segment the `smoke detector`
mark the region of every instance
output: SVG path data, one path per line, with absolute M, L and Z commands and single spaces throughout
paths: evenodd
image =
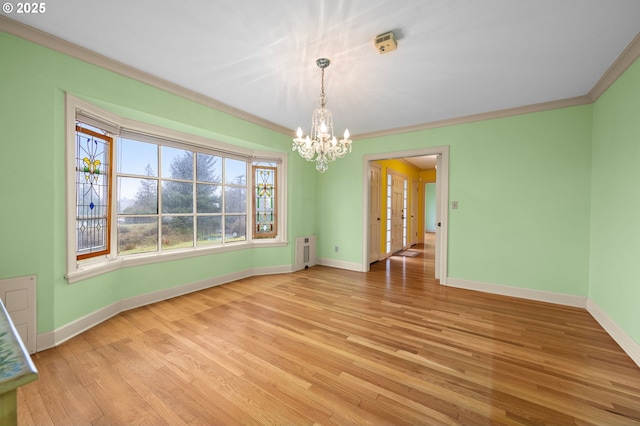
M 397 43 L 395 35 L 392 31 L 377 35 L 374 40 L 374 44 L 376 48 L 380 54 L 385 54 L 392 51 L 397 49 Z

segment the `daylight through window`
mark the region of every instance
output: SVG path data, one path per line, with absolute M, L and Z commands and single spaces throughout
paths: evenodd
M 185 253 L 220 248 L 242 247 L 253 242 L 262 245 L 287 243 L 280 233 L 282 217 L 278 212 L 283 204 L 279 184 L 285 154 L 254 154 L 249 150 L 222 144 L 217 145 L 209 140 L 117 117 L 105 112 L 102 118 L 94 107 L 69 96 L 70 105 L 83 105 L 73 110 L 74 140 L 67 161 L 73 161 L 73 171 L 67 171 L 67 179 L 75 194 L 75 202 L 70 199 L 68 225 L 75 230 L 69 237 L 68 275 L 81 270 L 80 263 L 90 259 L 91 268 L 129 257 L 141 259 L 137 264 L 153 261 L 152 254 Z

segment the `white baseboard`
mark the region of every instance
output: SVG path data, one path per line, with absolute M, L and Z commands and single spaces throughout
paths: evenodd
M 245 278 L 252 276 L 294 272 L 291 265 L 259 268 L 255 268 L 149 293 L 124 299 L 102 308 L 51 332 L 42 333 L 37 336 L 37 352 L 54 347 L 122 312 L 142 306 Z M 586 297 L 556 293 L 538 290 L 519 288 L 452 278 L 447 278 L 447 286 L 557 304 L 581 308 L 585 308 L 640 368 L 640 345 L 629 336 L 594 302 Z M 363 272 L 360 264 L 324 259 L 319 259 L 319 264 L 337 268 Z
M 612 320 L 607 313 L 598 306 L 593 300 L 589 299 L 587 303 L 587 310 L 593 317 L 618 344 L 630 357 L 640 368 L 640 344 L 633 339 Z
M 275 267 L 254 268 L 208 279 L 156 291 L 120 300 L 102 308 L 50 332 L 38 334 L 37 339 L 37 352 L 57 346 L 66 341 L 122 312 L 142 306 L 223 284 L 252 276 L 285 273 L 293 272 L 291 266 L 273 266 Z
M 368 272 L 363 270 L 361 264 L 357 263 L 341 261 L 333 259 L 323 258 L 318 258 L 318 264 L 320 265 L 332 267 L 340 269 L 344 269 L 359 272 Z
M 519 288 L 493 284 L 450 278 L 446 278 L 448 286 L 496 294 L 575 307 L 586 309 L 592 316 L 640 368 L 640 345 L 633 339 L 610 318 L 597 304 L 587 297 L 563 294 L 537 290 Z
M 582 308 L 586 308 L 587 304 L 587 297 L 564 294 L 532 289 L 514 287 L 473 281 L 452 278 L 448 277 L 446 286 L 478 291 L 526 299 Z

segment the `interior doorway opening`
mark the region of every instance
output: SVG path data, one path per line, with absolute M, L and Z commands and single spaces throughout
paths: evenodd
M 371 263 L 384 259 L 393 254 L 394 250 L 403 250 L 417 243 L 427 243 L 427 238 L 432 237 L 435 244 L 435 278 L 439 279 L 441 284 L 446 284 L 448 223 L 447 218 L 448 192 L 448 164 L 449 146 L 444 146 L 404 151 L 368 155 L 364 157 L 364 178 L 365 208 L 363 233 L 364 237 L 362 270 L 368 272 Z M 379 163 L 384 160 L 399 160 L 408 162 L 429 156 L 435 163 L 436 182 L 423 182 L 419 179 L 405 177 L 401 179 L 396 178 L 397 193 L 394 197 L 394 179 L 399 173 L 382 171 Z M 424 183 L 432 183 L 436 186 L 432 188 L 435 199 L 435 220 L 436 226 L 433 231 L 427 231 L 427 202 L 425 198 L 427 189 Z M 399 219 L 398 224 L 394 225 L 393 209 L 397 212 L 395 220 Z M 418 195 L 421 204 L 418 210 Z M 397 239 L 392 238 L 395 231 Z M 431 237 L 425 232 L 432 232 Z

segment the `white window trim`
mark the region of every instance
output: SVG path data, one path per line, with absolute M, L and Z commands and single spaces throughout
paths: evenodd
M 124 118 L 107 112 L 66 92 L 65 101 L 66 129 L 65 133 L 66 153 L 66 238 L 67 264 L 65 277 L 70 284 L 118 269 L 198 256 L 262 247 L 280 247 L 288 245 L 287 234 L 286 186 L 287 162 L 287 155 L 281 152 L 259 151 L 226 144 L 210 139 Z M 273 161 L 279 163 L 277 176 L 278 188 L 277 208 L 278 212 L 277 222 L 278 236 L 272 239 L 253 239 L 251 213 L 253 209 L 253 201 L 251 196 L 253 177 L 247 179 L 247 241 L 237 242 L 211 247 L 197 247 L 172 251 L 165 251 L 123 256 L 117 256 L 117 226 L 111 226 L 111 252 L 107 255 L 78 261 L 76 257 L 75 176 L 73 165 L 75 164 L 75 123 L 77 110 L 93 115 L 120 127 L 156 136 L 160 138 L 173 139 L 191 147 L 211 149 L 237 157 L 244 157 L 249 163 L 249 169 L 253 161 Z M 115 194 L 112 203 L 112 218 L 117 218 L 116 205 Z M 111 186 L 115 188 L 115 173 L 111 173 Z M 114 146 L 114 158 L 116 158 L 116 146 Z M 114 135 L 114 144 L 118 135 Z

